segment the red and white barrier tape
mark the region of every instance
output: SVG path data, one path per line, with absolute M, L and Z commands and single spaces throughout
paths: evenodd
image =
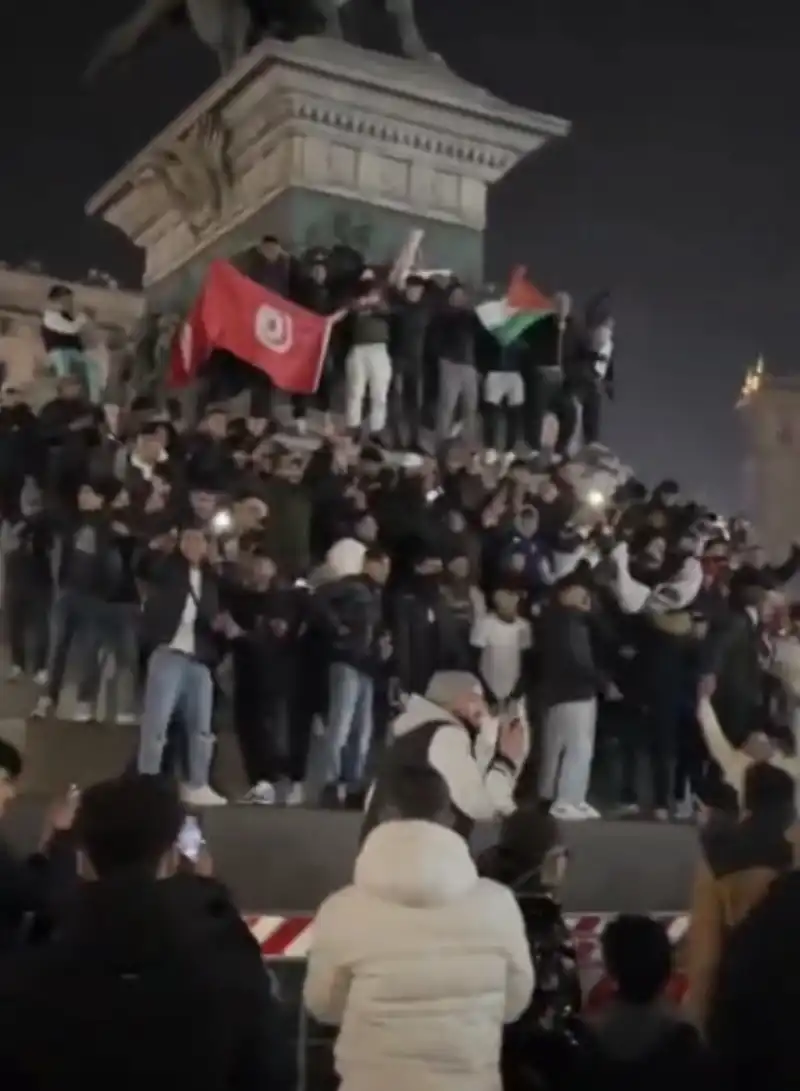
M 257 940 L 265 957 L 305 958 L 309 950 L 312 936 L 313 916 L 308 915 L 290 916 L 246 916 L 245 920 L 252 933 Z M 573 933 L 579 959 L 585 961 L 597 958 L 599 937 L 605 924 L 615 914 L 567 914 L 566 919 Z M 688 926 L 688 915 L 675 913 L 652 914 L 666 922 L 672 943 L 678 944 L 685 936 Z

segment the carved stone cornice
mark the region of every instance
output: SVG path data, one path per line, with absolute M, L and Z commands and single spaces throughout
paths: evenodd
M 389 153 L 429 157 L 455 171 L 491 183 L 513 166 L 519 157 L 513 151 L 495 142 L 490 143 L 453 131 L 454 125 L 445 132 L 421 121 L 416 123 L 387 117 L 378 111 L 354 106 L 331 105 L 330 101 L 313 95 L 296 93 L 291 96 L 293 109 L 292 118 L 298 130 L 314 133 L 328 133 L 331 137 L 346 142 L 357 141 L 361 146 L 379 148 Z
M 445 68 L 388 57 L 336 42 L 307 38 L 291 45 L 266 41 L 205 94 L 91 199 L 86 210 L 116 225 L 146 253 L 146 284 L 161 279 L 249 218 L 285 190 L 299 189 L 352 198 L 420 217 L 482 230 L 485 225 L 486 190 L 526 155 L 569 130 L 568 122 L 515 107 L 458 78 Z
M 232 135 L 224 118 L 219 111 L 213 110 L 196 121 L 184 135 L 165 146 L 154 149 L 138 175 L 139 186 L 158 188 L 187 224 L 192 233 L 199 237 L 216 221 L 223 217 L 231 201 L 236 182 L 231 151 Z

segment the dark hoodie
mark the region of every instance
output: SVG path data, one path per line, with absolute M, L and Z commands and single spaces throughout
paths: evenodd
M 589 1038 L 584 1044 L 583 1061 L 587 1083 L 594 1091 L 639 1091 L 643 1088 L 653 1091 L 672 1091 L 676 1088 L 702 1087 L 704 1091 L 712 1091 L 710 1060 L 694 1027 L 681 1020 L 680 1014 L 659 1000 L 648 1004 L 632 1004 L 616 1001 L 589 1022 Z
M 6 964 L 0 986 L 0 1064 L 4 1087 L 46 1090 L 80 1086 L 136 1090 L 169 1082 L 198 1091 L 289 1087 L 291 1074 L 276 1026 L 276 1010 L 258 948 L 221 884 L 184 875 L 162 881 L 126 876 L 83 886 L 64 926 L 49 945 Z

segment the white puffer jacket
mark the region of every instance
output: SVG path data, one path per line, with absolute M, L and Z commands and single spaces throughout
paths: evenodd
M 769 670 L 780 682 L 787 697 L 793 704 L 800 700 L 800 642 L 794 637 L 780 637 L 774 643 L 772 660 Z
M 450 830 L 425 821 L 388 821 L 367 837 L 356 864 L 354 884 L 331 896 L 320 909 L 315 922 L 304 990 L 305 1007 L 321 1022 L 341 1026 L 336 1048 L 336 1066 L 345 1091 L 500 1091 L 499 1063 L 503 1023 L 515 1021 L 527 1007 L 535 978 L 520 912 L 510 891 L 490 880 L 479 878 L 464 840 Z

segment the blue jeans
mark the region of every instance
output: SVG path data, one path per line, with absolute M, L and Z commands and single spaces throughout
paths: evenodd
M 326 786 L 343 783 L 349 788 L 356 790 L 363 786 L 365 767 L 373 735 L 373 705 L 374 685 L 372 677 L 347 664 L 333 662 L 329 669 L 329 708 L 327 717 L 325 779 Z
M 214 739 L 211 729 L 214 684 L 210 669 L 194 658 L 163 646 L 153 652 L 148 661 L 137 765 L 138 771 L 146 775 L 159 775 L 169 722 L 175 713 L 179 713 L 186 734 L 188 758 L 188 784 L 192 789 L 207 786 L 214 747 Z
M 51 365 L 55 374 L 58 378 L 71 377 L 79 379 L 84 386 L 88 399 L 96 404 L 100 401 L 101 393 L 101 379 L 98 373 L 97 367 L 93 360 L 78 349 L 53 349 L 48 354 L 48 361 Z
M 59 700 L 70 652 L 74 646 L 77 651 L 77 700 L 82 703 L 91 703 L 96 699 L 101 677 L 100 650 L 110 642 L 112 632 L 115 645 L 118 638 L 121 644 L 127 634 L 115 624 L 114 608 L 103 600 L 83 593 L 67 589 L 59 592 L 54 602 L 51 620 L 48 695 L 54 704 Z

